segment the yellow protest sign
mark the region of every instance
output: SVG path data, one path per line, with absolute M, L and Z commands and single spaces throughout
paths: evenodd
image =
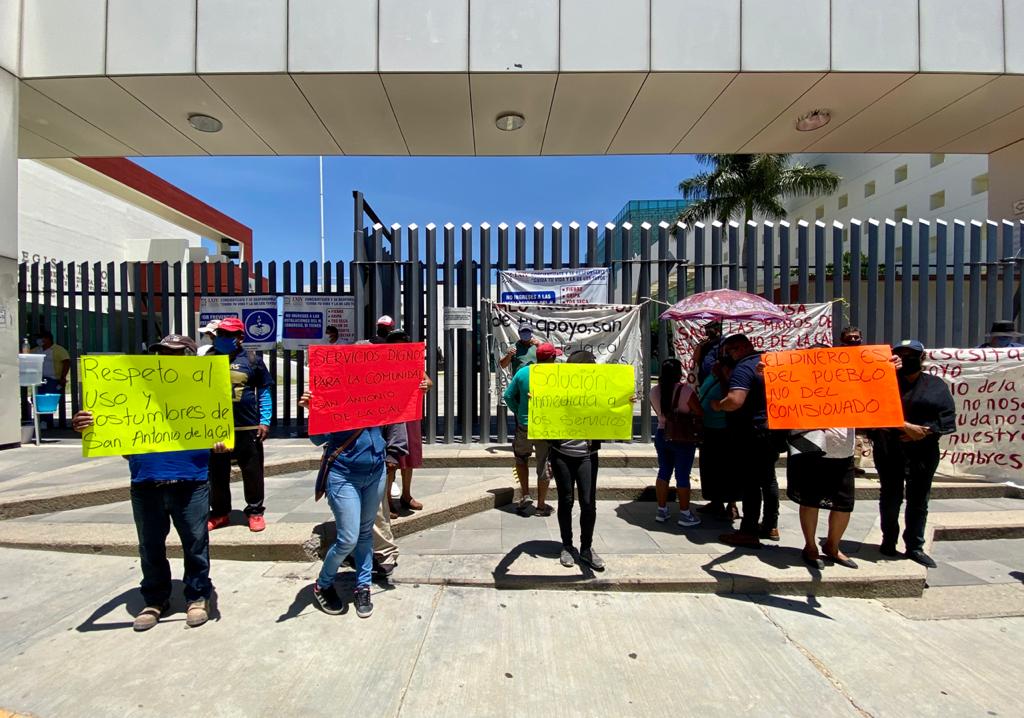
M 629 365 L 605 364 L 546 363 L 531 365 L 530 370 L 530 396 L 528 408 L 528 438 L 533 439 L 632 439 L 633 414 L 631 398 L 635 391 L 633 367 Z
M 93 425 L 82 434 L 84 457 L 165 452 L 189 449 L 208 449 L 218 442 L 234 447 L 234 429 L 229 362 L 226 356 L 195 357 L 173 356 L 87 356 L 79 358 L 83 397 L 82 409 L 93 414 Z

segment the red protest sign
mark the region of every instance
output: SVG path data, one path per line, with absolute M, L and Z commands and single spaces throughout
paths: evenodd
M 309 431 L 311 435 L 422 419 L 422 392 L 419 387 L 423 376 L 425 347 L 423 343 L 397 344 L 323 345 L 309 346 L 310 391 L 313 395 L 309 415 Z
M 901 400 L 889 346 L 878 345 L 776 352 L 763 355 L 769 429 L 870 428 L 900 427 L 904 423 Z

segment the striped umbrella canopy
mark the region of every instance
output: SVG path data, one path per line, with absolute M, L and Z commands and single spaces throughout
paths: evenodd
M 695 294 L 681 300 L 661 314 L 660 319 L 687 320 L 704 320 L 747 319 L 767 322 L 785 319 L 786 315 L 781 308 L 760 296 L 728 289 L 719 289 Z

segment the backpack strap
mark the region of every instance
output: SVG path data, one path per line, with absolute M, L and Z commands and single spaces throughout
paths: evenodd
M 315 501 L 319 501 L 326 492 L 327 482 L 327 478 L 330 468 L 333 464 L 340 456 L 359 436 L 363 431 L 363 429 L 358 429 L 344 442 L 336 449 L 328 455 L 326 447 L 325 448 L 316 480 L 314 490 Z

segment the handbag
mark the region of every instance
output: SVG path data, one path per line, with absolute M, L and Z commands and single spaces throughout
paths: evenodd
M 682 443 L 701 443 L 703 436 L 703 418 L 693 413 L 678 411 L 679 396 L 683 388 L 680 383 L 674 388 L 672 400 L 672 410 L 666 418 L 665 427 L 665 436 L 667 440 Z
M 315 483 L 314 492 L 315 501 L 319 501 L 326 493 L 327 480 L 330 468 L 337 459 L 358 437 L 362 433 L 363 429 L 358 429 L 340 446 L 328 455 L 328 447 L 325 446 Z

